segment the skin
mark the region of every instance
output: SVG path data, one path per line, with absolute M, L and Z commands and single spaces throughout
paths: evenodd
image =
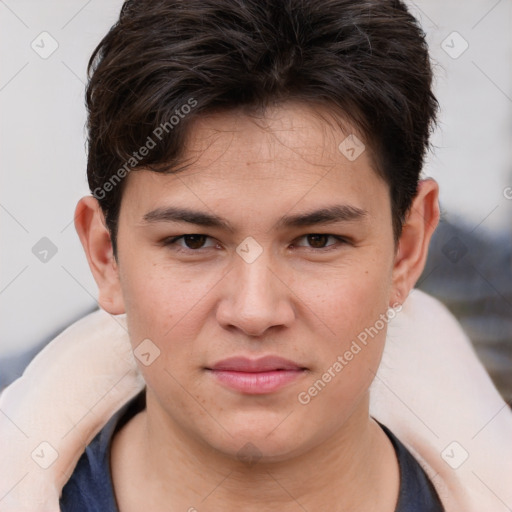
M 352 163 L 337 148 L 350 132 L 326 121 L 308 106 L 289 103 L 267 110 L 263 119 L 232 112 L 212 115 L 195 122 L 184 152 L 190 167 L 174 176 L 142 170 L 129 174 L 120 208 L 117 261 L 113 256 L 109 234 L 96 200 L 89 196 L 78 202 L 76 226 L 98 286 L 100 305 L 112 314 L 126 313 L 132 347 L 149 338 L 161 352 L 150 366 L 139 364 L 147 385 L 147 408 L 131 420 L 113 439 L 111 467 L 117 500 L 121 511 L 229 511 L 367 510 L 394 511 L 399 489 L 399 469 L 391 442 L 369 414 L 369 387 L 380 363 L 386 335 L 385 327 L 305 406 L 297 398 L 327 371 L 364 329 L 374 325 L 387 308 L 403 302 L 423 271 L 430 239 L 439 219 L 438 185 L 431 179 L 421 181 L 397 246 L 393 240 L 389 186 L 374 172 L 369 147 Z M 225 387 L 205 368 L 234 354 L 255 358 L 271 354 L 291 359 L 307 369 L 302 375 L 276 392 L 251 396 Z M 295 227 L 277 223 L 285 216 L 299 215 L 334 205 L 348 205 L 366 212 L 361 218 Z M 231 227 L 207 227 L 187 222 L 143 220 L 149 212 L 170 206 L 191 209 L 223 218 Z M 235 250 L 248 237 L 255 239 L 263 251 L 256 260 L 248 264 Z M 187 234 L 202 234 L 208 237 L 191 239 L 199 249 L 189 249 L 183 239 L 169 246 L 164 241 Z M 247 464 L 236 454 L 249 442 L 258 461 Z M 312 234 L 334 235 L 310 238 Z

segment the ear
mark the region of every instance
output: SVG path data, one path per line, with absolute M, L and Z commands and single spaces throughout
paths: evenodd
M 114 256 L 110 235 L 106 225 L 103 213 L 97 200 L 92 195 L 83 198 L 78 202 L 75 213 L 75 227 L 87 257 L 89 265 L 99 289 L 99 305 L 111 314 L 120 314 L 125 312 L 123 298 L 119 278 L 118 265 Z
M 393 289 L 390 306 L 397 303 L 403 303 L 419 278 L 424 268 L 428 253 L 428 248 L 432 235 L 438 224 L 440 216 L 439 203 L 438 205 L 439 189 L 438 184 L 430 178 L 419 182 L 416 196 L 408 213 L 399 240 L 393 271 Z

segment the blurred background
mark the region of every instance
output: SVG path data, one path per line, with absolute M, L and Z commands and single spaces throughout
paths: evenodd
M 116 20 L 122 2 L 115 0 L 69 0 L 65 1 L 0 0 L 0 164 L 0 358 L 0 387 L 18 376 L 27 358 L 19 358 L 19 353 L 33 353 L 73 321 L 96 308 L 96 288 L 73 225 L 73 211 L 78 199 L 89 192 L 86 183 L 84 87 L 87 61 L 97 43 Z M 503 397 L 512 401 L 512 37 L 512 0 L 425 0 L 407 3 L 426 31 L 436 74 L 436 93 L 441 105 L 440 124 L 433 138 L 434 151 L 430 154 L 423 175 L 434 177 L 440 184 L 443 217 L 432 244 L 427 265 L 418 287 L 440 299 L 458 318 Z

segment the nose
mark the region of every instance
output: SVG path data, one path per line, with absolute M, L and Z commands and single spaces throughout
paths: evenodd
M 290 326 L 295 316 L 295 311 L 292 298 L 293 294 L 283 281 L 276 276 L 276 272 L 271 267 L 269 259 L 263 254 L 255 261 L 249 264 L 240 258 L 234 263 L 235 267 L 226 277 L 223 288 L 223 295 L 216 312 L 217 320 L 222 327 L 229 329 L 237 329 L 249 336 L 257 337 L 262 335 L 272 328 Z

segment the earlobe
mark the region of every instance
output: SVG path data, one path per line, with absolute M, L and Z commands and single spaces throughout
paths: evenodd
M 99 305 L 108 312 L 112 314 L 120 314 L 125 312 L 118 270 L 118 265 L 114 256 L 110 235 L 106 226 L 103 213 L 97 200 L 91 196 L 83 197 L 78 203 L 75 212 L 75 227 L 87 257 L 89 265 L 99 289 Z
M 440 213 L 438 201 L 439 189 L 437 182 L 430 178 L 419 182 L 416 196 L 409 211 L 400 236 L 393 271 L 393 291 L 391 303 L 403 303 L 421 275 L 425 265 L 430 241 L 439 221 Z

